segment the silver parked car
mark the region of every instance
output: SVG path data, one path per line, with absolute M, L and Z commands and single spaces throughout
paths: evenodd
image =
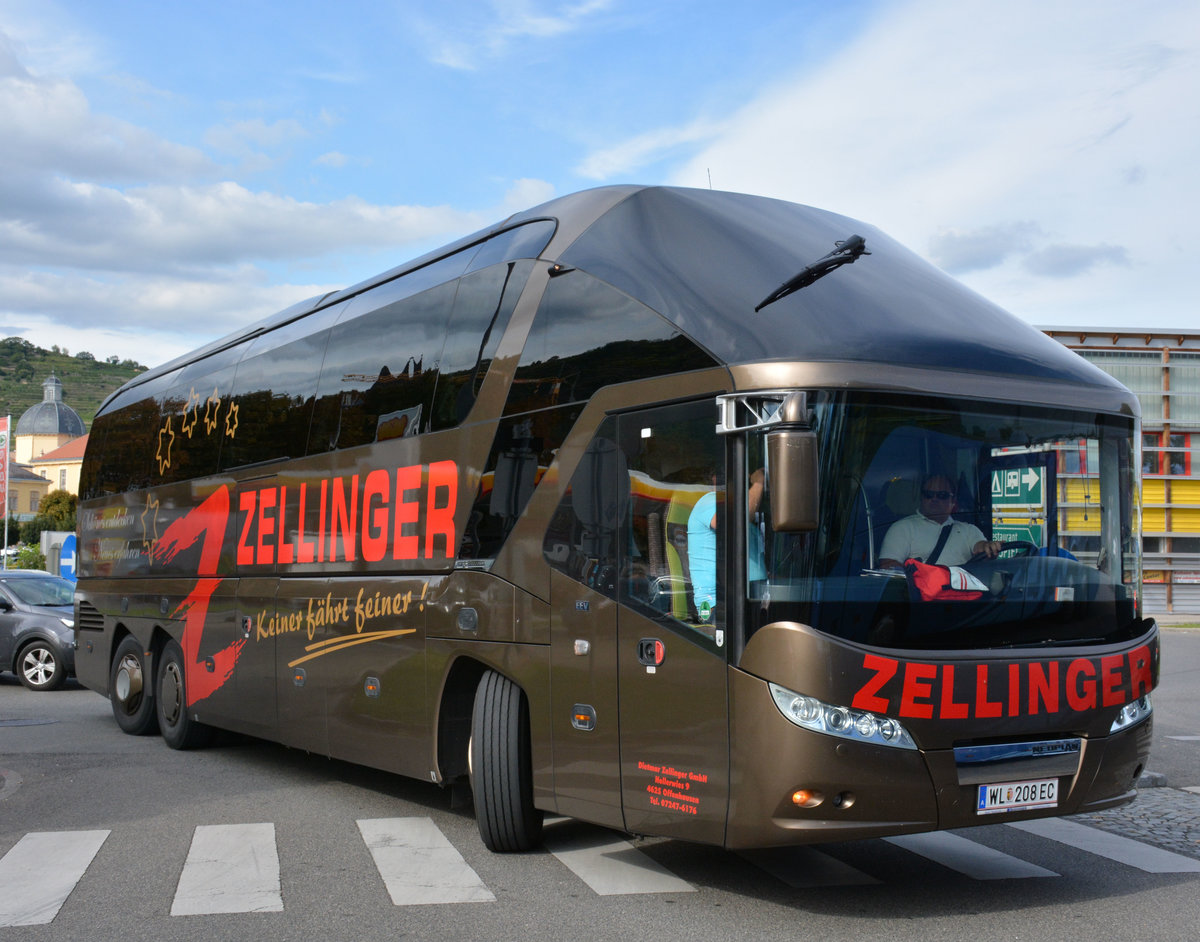
M 41 570 L 0 570 L 0 669 L 13 671 L 25 686 L 34 690 L 52 690 L 61 687 L 68 676 L 74 673 L 74 619 L 73 600 L 75 585 L 71 582 Z

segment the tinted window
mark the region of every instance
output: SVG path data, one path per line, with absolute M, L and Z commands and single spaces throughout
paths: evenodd
M 620 438 L 628 463 L 628 474 L 621 483 L 628 500 L 629 512 L 623 515 L 630 530 L 620 544 L 628 555 L 622 566 L 622 600 L 650 615 L 666 614 L 709 640 L 724 624 L 724 486 L 723 442 L 715 433 L 712 400 L 652 409 L 621 417 Z
M 376 289 L 359 301 L 382 301 L 382 305 L 335 324 L 323 367 L 317 396 L 327 404 L 337 403 L 339 420 L 331 446 L 343 448 L 418 434 L 427 418 L 437 377 L 438 362 L 456 286 L 452 282 L 402 300 L 388 303 L 383 289 Z M 322 450 L 322 442 L 310 442 L 309 452 Z
M 96 416 L 89 437 L 89 443 L 81 471 L 81 495 L 84 499 L 152 486 L 160 480 L 156 458 L 160 432 L 165 426 L 161 410 L 160 396 L 174 378 L 171 373 L 135 386 L 115 400 L 108 411 Z
M 555 223 L 551 220 L 541 220 L 500 233 L 482 245 L 471 261 L 467 272 L 476 271 L 498 263 L 521 258 L 536 258 L 546 246 L 555 229 Z
M 712 358 L 665 320 L 639 302 L 582 272 L 572 271 L 550 280 L 524 349 L 504 413 L 508 414 L 589 399 L 601 386 L 648 377 L 705 368 L 715 364 Z
M 431 426 L 435 430 L 456 426 L 464 420 L 474 402 L 513 310 L 532 268 L 532 260 L 497 265 L 465 276 L 460 281 L 441 359 Z
M 610 597 L 615 597 L 618 553 L 618 529 L 628 503 L 628 470 L 625 455 L 616 442 L 616 420 L 610 416 L 602 425 L 586 450 L 548 527 L 544 538 L 543 553 L 548 564 L 578 581 Z
M 155 483 L 167 483 L 217 473 L 222 443 L 237 434 L 238 412 L 231 394 L 236 367 L 244 348 L 239 346 L 223 350 L 182 368 L 161 403 L 164 417 L 163 446 L 156 451 L 159 476 Z
M 237 367 L 232 389 L 232 398 L 236 407 L 234 434 L 226 441 L 221 453 L 221 467 L 227 469 L 265 461 L 304 456 L 306 450 L 313 400 L 331 326 L 344 307 L 333 307 L 292 322 L 262 335 L 251 342 Z
M 582 410 L 582 405 L 545 411 L 500 422 L 460 548 L 460 559 L 486 559 L 495 557 L 515 522 L 523 511 L 536 484 L 553 460 L 556 453 Z

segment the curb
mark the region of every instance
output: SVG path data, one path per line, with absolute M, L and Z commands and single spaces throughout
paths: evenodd
M 1161 773 L 1146 771 L 1141 775 L 1136 784 L 1137 788 L 1143 788 L 1166 787 L 1168 783 L 1166 775 Z

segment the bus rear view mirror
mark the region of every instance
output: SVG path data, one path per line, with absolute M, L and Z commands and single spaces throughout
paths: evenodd
M 777 532 L 806 532 L 817 529 L 819 502 L 818 469 L 818 451 L 816 435 L 813 431 L 801 428 L 782 428 L 770 431 L 767 435 L 768 466 L 770 470 L 771 515 L 772 527 Z

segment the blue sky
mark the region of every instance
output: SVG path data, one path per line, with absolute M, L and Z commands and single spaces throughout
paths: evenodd
M 1011 311 L 1037 325 L 1200 328 L 1194 289 L 1200 122 L 1200 4 L 1187 0 L 1144 3 L 1108 0 L 878 0 L 874 2 L 620 0 L 289 3 L 267 2 L 172 4 L 126 0 L 0 0 L 0 335 L 154 364 L 315 293 L 349 284 L 551 196 L 614 182 L 670 183 L 759 193 L 833 209 L 875 224 Z

